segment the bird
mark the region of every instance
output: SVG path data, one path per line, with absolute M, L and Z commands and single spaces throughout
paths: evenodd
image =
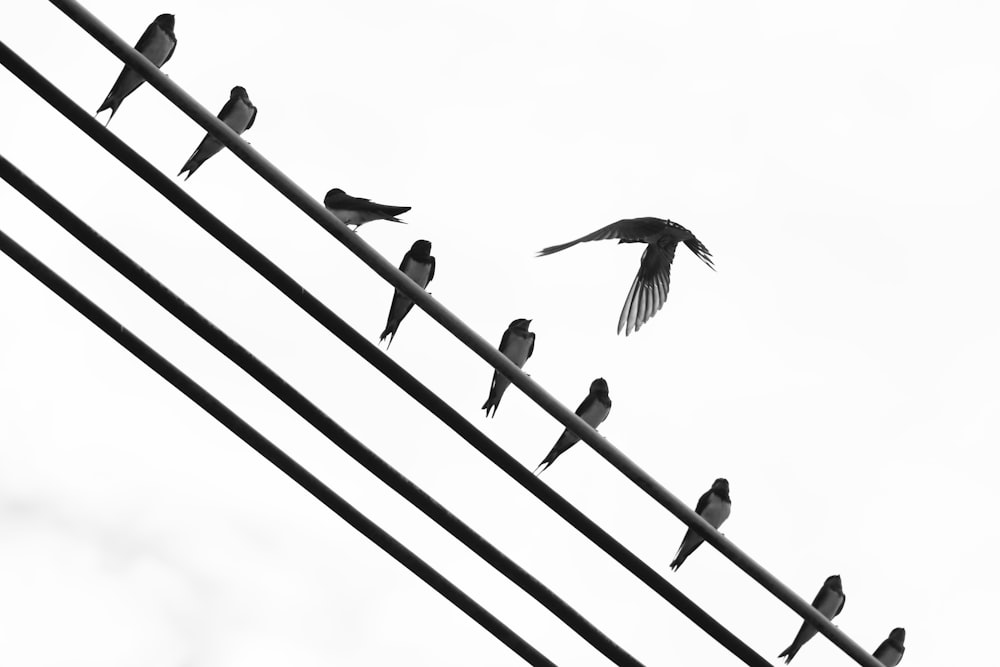
M 333 188 L 326 193 L 324 200 L 324 206 L 346 225 L 355 225 L 355 232 L 361 225 L 374 220 L 387 220 L 399 223 L 407 224 L 395 217 L 412 209 L 407 206 L 393 206 L 376 203 L 364 198 L 350 196 L 338 188 Z
M 612 403 L 608 393 L 609 391 L 607 383 L 604 378 L 597 378 L 591 384 L 587 396 L 576 410 L 576 414 L 582 418 L 584 422 L 594 428 L 601 424 L 609 415 Z M 539 475 L 545 470 L 564 452 L 580 440 L 580 436 L 566 428 L 563 432 L 551 450 L 535 470 L 535 474 Z
M 434 277 L 436 262 L 434 257 L 430 255 L 431 249 L 431 243 L 426 240 L 418 240 L 412 244 L 410 250 L 406 252 L 400 265 L 399 269 L 421 287 L 425 288 Z M 399 325 L 413 306 L 413 301 L 397 288 L 391 302 L 386 326 L 379 338 L 379 343 L 389 336 L 387 347 L 391 345 Z
M 522 368 L 533 352 L 535 340 L 535 333 L 529 331 L 530 319 L 515 319 L 503 334 L 498 350 L 514 363 L 518 368 Z M 482 407 L 485 411 L 488 418 L 492 409 L 494 417 L 500 400 L 510 383 L 509 379 L 498 370 L 495 369 L 488 398 Z
M 704 519 L 714 528 L 718 529 L 729 517 L 731 510 L 731 501 L 729 493 L 729 482 L 723 478 L 718 478 L 713 483 L 711 488 L 700 497 L 695 512 Z M 689 527 L 685 534 L 670 568 L 675 571 L 681 566 L 688 556 L 696 550 L 705 539 L 693 529 Z
M 841 579 L 839 575 L 834 575 L 827 578 L 812 604 L 824 617 L 831 620 L 841 612 L 847 599 L 843 592 Z M 778 658 L 784 657 L 786 664 L 790 663 L 802 646 L 817 633 L 817 629 L 808 621 L 804 621 L 791 645 L 780 654 Z
M 258 110 L 250 101 L 246 90 L 241 86 L 235 86 L 231 90 L 229 99 L 218 114 L 219 119 L 239 135 L 252 127 Z M 211 134 L 207 134 L 193 153 L 185 163 L 178 176 L 187 171 L 186 180 L 206 161 L 221 150 L 225 146 L 222 142 Z
M 174 33 L 175 17 L 170 14 L 161 14 L 147 27 L 134 47 L 156 67 L 160 68 L 171 58 L 177 43 Z M 145 80 L 142 74 L 125 65 L 109 93 L 95 115 L 107 109 L 112 111 L 105 126 L 108 125 L 124 99 L 138 88 Z
M 660 310 L 667 298 L 670 284 L 670 271 L 677 246 L 681 241 L 700 259 L 715 271 L 711 253 L 689 230 L 675 222 L 652 217 L 643 217 L 631 219 L 623 219 L 569 242 L 545 248 L 539 252 L 537 256 L 544 256 L 559 252 L 582 242 L 612 239 L 618 239 L 618 243 L 646 243 L 646 248 L 642 256 L 639 269 L 626 298 L 618 323 L 618 334 L 624 329 L 626 336 L 639 329 Z
M 895 628 L 890 633 L 889 637 L 879 645 L 873 655 L 878 660 L 886 667 L 895 667 L 901 662 L 905 649 L 904 645 L 905 637 L 905 628 Z

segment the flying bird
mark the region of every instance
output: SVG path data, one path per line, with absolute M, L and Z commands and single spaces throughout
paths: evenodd
M 373 220 L 387 220 L 399 223 L 406 224 L 405 222 L 394 217 L 409 211 L 412 207 L 386 205 L 373 202 L 366 198 L 354 197 L 347 194 L 339 188 L 335 188 L 328 191 L 324 199 L 324 206 L 340 219 L 345 225 L 355 225 L 355 232 L 362 225 Z
M 523 368 L 528 358 L 532 356 L 535 340 L 535 334 L 529 331 L 531 320 L 523 319 L 515 319 L 509 326 L 503 335 L 498 350 L 514 363 L 519 368 Z M 492 409 L 494 417 L 500 400 L 510 383 L 509 379 L 498 370 L 495 369 L 488 398 L 482 407 L 485 411 L 488 418 Z
M 434 277 L 436 261 L 434 257 L 430 255 L 431 243 L 425 240 L 419 240 L 414 242 L 410 250 L 406 252 L 399 268 L 404 273 L 424 289 Z M 386 326 L 379 339 L 379 343 L 389 336 L 388 348 L 391 343 L 401 322 L 413 306 L 413 301 L 401 291 L 397 289 L 394 293 L 389 312 Z
M 710 489 L 700 497 L 696 507 L 696 513 L 717 529 L 727 520 L 731 511 L 731 504 L 728 481 L 722 477 L 715 480 Z M 681 566 L 688 556 L 696 550 L 705 539 L 693 529 L 689 527 L 670 567 L 674 572 Z
M 173 54 L 177 41 L 173 31 L 176 18 L 170 14 L 161 14 L 148 26 L 134 47 L 157 68 L 162 67 Z M 124 99 L 138 88 L 146 80 L 140 73 L 125 65 L 122 71 L 96 114 L 100 114 L 103 110 L 110 109 L 111 113 L 106 124 L 109 124 Z
M 218 114 L 218 118 L 236 133 L 241 134 L 252 127 L 257 113 L 257 108 L 250 102 L 246 90 L 240 86 L 235 86 L 231 91 L 229 99 Z M 185 163 L 178 176 L 187 171 L 186 180 L 206 161 L 221 150 L 225 145 L 211 134 L 207 134 L 193 153 Z
M 598 378 L 591 383 L 588 395 L 576 410 L 576 414 L 594 429 L 607 418 L 610 412 L 611 404 L 607 382 L 602 378 Z M 564 452 L 580 440 L 580 436 L 566 428 L 551 450 L 535 470 L 535 474 L 541 474 Z
M 660 310 L 666 300 L 670 284 L 670 270 L 678 244 L 682 242 L 700 259 L 714 270 L 712 255 L 704 245 L 687 229 L 675 222 L 652 217 L 619 220 L 592 233 L 566 243 L 545 248 L 537 256 L 549 255 L 566 249 L 582 242 L 612 239 L 618 239 L 618 243 L 646 243 L 646 248 L 641 259 L 639 270 L 629 291 L 619 318 L 618 333 L 624 328 L 627 337 L 632 331 L 637 331 Z
M 888 638 L 880 644 L 873 655 L 878 660 L 886 667 L 896 667 L 901 661 L 904 653 L 905 629 L 901 628 L 895 628 L 891 632 Z
M 834 575 L 827 578 L 812 604 L 824 617 L 831 620 L 842 611 L 846 598 L 843 592 L 841 579 L 839 575 Z M 804 621 L 802 625 L 790 646 L 778 656 L 779 660 L 784 656 L 786 664 L 790 663 L 802 646 L 817 633 L 817 629 L 808 621 Z

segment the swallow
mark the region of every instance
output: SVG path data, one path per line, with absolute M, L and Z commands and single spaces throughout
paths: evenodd
M 731 501 L 729 493 L 729 483 L 724 477 L 715 480 L 710 489 L 700 497 L 695 512 L 704 519 L 714 528 L 718 529 L 729 517 L 731 510 Z M 681 566 L 686 559 L 705 539 L 693 529 L 689 527 L 670 567 L 674 572 Z
M 846 600 L 842 587 L 840 575 L 834 575 L 827 578 L 812 604 L 824 617 L 831 620 L 841 612 Z M 778 656 L 779 660 L 784 656 L 786 664 L 790 663 L 802 646 L 817 633 L 817 629 L 806 620 L 802 625 L 790 646 Z
M 687 229 L 675 222 L 652 217 L 619 220 L 592 233 L 566 243 L 545 248 L 537 256 L 544 256 L 559 252 L 582 242 L 612 239 L 618 239 L 618 243 L 646 243 L 646 248 L 642 256 L 639 269 L 626 298 L 618 323 L 618 334 L 624 329 L 627 337 L 632 331 L 637 331 L 660 310 L 666 300 L 670 282 L 670 270 L 678 244 L 682 242 L 700 259 L 714 270 L 712 255 L 704 245 Z
M 607 382 L 602 378 L 598 378 L 591 383 L 588 395 L 576 410 L 576 414 L 582 418 L 590 427 L 596 428 L 609 416 L 611 404 Z M 551 450 L 535 470 L 535 474 L 539 474 L 545 470 L 564 452 L 580 440 L 580 436 L 566 428 L 563 432 Z
M 241 134 L 252 127 L 257 113 L 257 108 L 250 102 L 246 90 L 240 86 L 235 86 L 231 91 L 229 99 L 218 114 L 218 118 L 236 133 Z M 211 134 L 207 134 L 193 153 L 185 163 L 178 176 L 187 171 L 186 180 L 206 161 L 221 150 L 225 145 Z
M 904 653 L 905 629 L 901 628 L 895 628 L 891 632 L 888 638 L 880 644 L 873 655 L 878 660 L 886 667 L 896 667 L 901 661 Z
M 173 31 L 176 18 L 170 14 L 160 14 L 145 30 L 134 48 L 147 58 L 156 68 L 161 68 L 173 54 L 177 41 Z M 107 109 L 111 110 L 106 126 L 113 117 L 124 99 L 138 88 L 146 79 L 126 64 L 109 93 L 95 115 Z
M 430 255 L 431 243 L 425 240 L 417 240 L 405 254 L 399 269 L 421 287 L 425 288 L 434 277 L 436 263 L 434 257 Z M 389 336 L 388 348 L 391 343 L 401 322 L 413 306 L 413 301 L 401 291 L 397 289 L 393 295 L 386 326 L 379 339 L 379 343 Z
M 535 340 L 535 334 L 528 331 L 531 320 L 523 319 L 515 319 L 509 326 L 503 335 L 498 350 L 514 363 L 518 368 L 522 368 L 533 352 Z M 494 416 L 500 400 L 510 383 L 509 379 L 498 370 L 495 369 L 488 398 L 482 407 L 486 412 L 486 416 L 489 417 L 491 408 Z
M 374 220 L 387 220 L 399 223 L 407 224 L 396 217 L 412 209 L 407 206 L 394 206 L 375 203 L 366 198 L 352 197 L 339 188 L 334 188 L 327 192 L 324 199 L 324 206 L 346 225 L 355 225 L 355 232 L 361 225 Z

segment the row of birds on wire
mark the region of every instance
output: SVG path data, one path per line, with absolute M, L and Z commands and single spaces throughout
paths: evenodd
M 542 249 L 538 256 L 549 255 L 588 241 L 616 240 L 620 243 L 645 243 L 645 250 L 619 317 L 618 332 L 628 335 L 638 330 L 662 308 L 669 292 L 671 267 L 678 245 L 682 243 L 714 271 L 711 252 L 688 229 L 672 221 L 651 217 L 620 220 L 571 241 Z M 380 204 L 365 198 L 351 196 L 335 187 L 325 194 L 324 206 L 354 230 L 377 219 L 403 223 L 397 218 L 411 207 Z M 134 47 L 159 69 L 171 58 L 176 47 L 173 15 L 163 13 L 149 25 Z M 503 334 L 498 350 L 521 369 L 534 352 L 535 333 L 529 331 L 530 319 L 515 319 Z M 695 511 L 717 530 L 728 519 L 731 509 L 729 482 L 720 477 L 698 501 Z M 423 289 L 434 279 L 436 263 L 428 240 L 417 240 L 404 256 L 399 269 Z M 242 86 L 236 86 L 217 117 L 239 135 L 252 127 L 257 111 Z M 611 403 L 607 381 L 600 377 L 592 382 L 588 394 L 575 413 L 596 429 L 610 414 Z M 109 124 L 124 99 L 145 81 L 143 75 L 125 66 L 97 113 L 110 109 Z M 827 578 L 812 605 L 829 620 L 841 613 L 846 599 L 839 574 Z M 397 289 L 393 295 L 385 328 L 378 339 L 380 343 L 388 338 L 390 346 L 400 324 L 413 307 L 413 301 Z M 886 667 L 898 666 L 904 653 L 905 629 L 896 627 L 872 654 Z M 208 133 L 177 174 L 193 175 L 208 159 L 222 150 L 224 144 Z M 534 472 L 538 475 L 581 439 L 567 427 Z M 511 381 L 495 369 L 486 403 L 482 407 L 488 416 L 494 414 Z M 669 568 L 675 572 L 705 539 L 689 527 Z M 778 656 L 789 663 L 805 643 L 817 633 L 816 627 L 804 621 L 790 646 Z

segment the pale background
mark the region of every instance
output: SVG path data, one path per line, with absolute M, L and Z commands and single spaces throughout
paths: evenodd
M 491 341 L 516 317 L 534 318 L 538 345 L 525 370 L 574 409 L 595 377 L 607 377 L 614 406 L 602 432 L 675 493 L 693 504 L 717 476 L 729 477 L 735 506 L 725 534 L 810 601 L 827 575 L 841 573 L 848 599 L 838 625 L 871 651 L 898 624 L 908 628 L 906 666 L 981 663 L 993 633 L 998 582 L 995 465 L 1000 401 L 996 264 L 1000 130 L 998 7 L 989 2 L 848 2 L 821 8 L 802 2 L 241 2 L 92 0 L 87 6 L 131 44 L 161 11 L 176 14 L 179 46 L 164 72 L 215 112 L 239 83 L 261 111 L 246 139 L 318 199 L 333 186 L 386 203 L 411 205 L 407 226 L 372 222 L 360 234 L 395 263 L 418 237 L 432 240 L 439 269 L 429 291 Z M 254 453 L 4 256 L 0 265 L 0 664 L 22 666 L 519 665 L 515 655 Z M 390 384 L 3 70 L 0 152 L 322 406 L 329 414 L 481 532 L 648 665 L 729 665 L 736 660 Z M 0 225 L 561 665 L 607 664 L 591 646 L 378 482 L 3 184 L 0 188 Z M 381 332 L 393 290 L 227 151 L 208 161 L 184 187 L 367 336 Z M 563 428 L 512 387 L 493 421 L 481 417 L 492 370 L 416 308 L 403 323 L 390 353 L 530 468 L 541 460 Z M 594 243 L 539 260 L 533 252 L 625 217 L 667 216 L 692 229 L 717 257 L 716 274 L 681 247 L 666 308 L 634 337 L 617 337 L 614 327 L 641 249 Z M 543 477 L 656 568 L 665 572 L 685 528 L 582 444 L 564 455 Z M 86 109 L 97 109 L 120 70 L 120 62 L 47 2 L 22 2 L 3 7 L 0 37 Z M 770 659 L 791 642 L 800 619 L 707 546 L 667 578 Z M 110 128 L 172 177 L 205 132 L 146 84 L 124 102 Z M 821 636 L 799 653 L 797 666 L 851 664 Z

